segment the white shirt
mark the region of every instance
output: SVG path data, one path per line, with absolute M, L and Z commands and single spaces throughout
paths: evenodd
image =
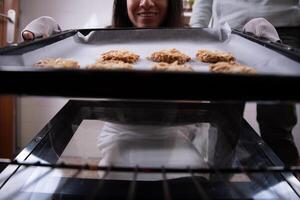
M 191 26 L 196 27 L 209 27 L 209 25 L 212 27 L 217 27 L 221 23 L 226 22 L 233 28 L 237 28 L 242 27 L 249 21 L 254 18 L 262 17 L 267 19 L 270 22 L 276 27 L 300 26 L 300 0 L 196 0 L 196 1 L 193 7 L 193 11 L 190 23 Z
M 114 166 L 133 167 L 137 166 L 144 167 L 180 167 L 178 168 L 189 166 L 193 168 L 202 167 L 207 167 L 206 163 L 199 153 L 196 149 L 191 138 L 194 136 L 202 136 L 201 139 L 204 140 L 208 137 L 203 136 L 203 134 L 208 132 L 202 130 L 203 127 L 192 125 L 186 125 L 169 127 L 161 126 L 150 126 L 124 125 L 106 122 L 103 127 L 98 138 L 98 146 L 101 158 L 99 166 Z M 132 180 L 132 173 L 118 173 L 110 172 L 106 179 L 126 180 Z M 162 174 L 145 174 L 143 173 L 138 175 L 138 180 L 162 180 Z M 168 174 L 168 179 L 190 176 L 190 174 L 178 174 Z M 206 154 L 205 149 L 203 153 L 205 156 Z M 104 174 L 98 174 L 101 176 Z

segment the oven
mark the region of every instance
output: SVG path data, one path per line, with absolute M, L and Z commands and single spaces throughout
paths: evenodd
M 48 38 L 0 49 L 0 74 L 1 94 L 71 97 L 69 101 L 13 160 L 2 158 L 0 163 L 3 170 L 0 175 L 0 199 L 190 199 L 300 199 L 300 184 L 295 175 L 300 169 L 296 166 L 285 166 L 272 150 L 242 116 L 245 102 L 256 102 L 260 104 L 275 106 L 280 104 L 289 105 L 299 103 L 300 96 L 296 91 L 286 89 L 300 85 L 300 55 L 298 50 L 279 44 L 267 42 L 235 30 L 228 38 L 220 38 L 219 34 L 207 29 L 90 29 L 66 31 Z M 195 61 L 195 50 L 205 48 L 232 52 L 240 63 L 253 66 L 258 70 L 257 74 L 242 74 L 210 73 L 208 65 Z M 192 57 L 193 72 L 164 72 L 151 70 L 151 63 L 147 58 L 151 52 L 176 47 Z M 129 71 L 115 70 L 92 70 L 84 67 L 94 61 L 100 53 L 112 49 L 128 49 L 137 53 L 142 57 L 133 70 Z M 32 67 L 36 61 L 51 57 L 75 58 L 81 62 L 81 69 L 53 69 Z

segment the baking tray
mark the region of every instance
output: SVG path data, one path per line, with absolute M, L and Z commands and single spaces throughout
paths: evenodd
M 200 100 L 300 100 L 300 94 L 286 88 L 293 88 L 300 83 L 300 66 L 299 61 L 300 55 L 295 49 L 287 49 L 277 44 L 261 45 L 267 43 L 261 40 L 246 38 L 245 34 L 234 30 L 229 39 L 224 41 L 219 39 L 218 35 L 213 30 L 192 28 L 193 29 L 88 29 L 67 31 L 49 38 L 22 44 L 14 47 L 5 48 L 0 50 L 0 84 L 6 85 L 0 89 L 1 94 L 86 97 L 135 99 Z M 255 67 L 258 71 L 258 75 L 224 74 L 210 73 L 208 65 L 195 60 L 195 55 L 198 49 L 222 50 L 233 53 L 236 57 L 238 62 L 244 64 Z M 94 63 L 101 53 L 113 49 L 125 49 L 135 52 L 141 56 L 141 61 L 136 64 L 134 71 L 108 71 L 86 70 L 84 66 Z M 196 72 L 157 72 L 151 71 L 152 63 L 147 58 L 153 51 L 175 48 L 192 57 L 190 64 Z M 36 61 L 50 57 L 55 58 L 72 58 L 79 61 L 82 69 L 76 70 L 48 69 L 40 69 L 31 67 Z

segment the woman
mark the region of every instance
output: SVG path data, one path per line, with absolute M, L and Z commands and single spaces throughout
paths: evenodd
M 182 0 L 115 0 L 113 7 L 113 13 L 112 28 L 117 28 L 132 27 L 143 28 L 166 27 L 183 27 L 183 15 Z M 60 27 L 57 23 L 53 18 L 44 16 L 37 19 L 28 24 L 22 32 L 22 36 L 24 40 L 32 40 L 36 38 L 43 37 L 48 37 L 48 36 L 61 31 Z
M 114 28 L 131 27 L 143 28 L 166 27 L 183 27 L 182 12 L 182 0 L 115 0 L 114 3 L 112 27 Z M 155 140 L 158 141 L 167 142 L 171 150 L 176 141 L 176 136 L 188 142 L 189 137 L 186 137 L 187 129 L 190 130 L 195 127 L 184 127 L 183 129 L 171 130 L 161 127 L 144 127 L 136 127 L 111 124 L 106 124 L 99 138 L 99 147 L 101 151 L 102 158 L 101 165 L 116 164 L 124 165 L 126 162 L 132 165 L 140 164 L 135 162 L 127 162 L 128 160 L 119 159 L 124 151 L 120 151 L 119 147 L 122 146 L 126 149 L 135 147 L 140 150 L 142 141 L 139 141 L 136 145 L 132 143 L 131 139 L 137 138 L 140 135 L 136 132 L 141 132 L 141 129 L 147 135 L 151 134 L 151 129 L 162 133 L 161 135 L 155 135 Z M 23 33 L 24 39 L 33 39 L 40 36 L 45 36 L 59 31 L 59 27 L 54 19 L 42 17 L 34 21 L 26 27 Z M 202 163 L 198 160 L 196 155 L 194 158 L 190 155 L 185 158 L 193 158 L 195 162 L 185 161 L 184 165 L 193 165 L 193 163 Z M 168 138 L 169 131 L 175 133 L 172 138 Z M 161 146 L 160 144 L 154 141 L 155 145 Z M 135 156 L 130 156 L 137 158 L 140 156 L 135 154 Z M 150 141 L 145 141 L 145 147 L 149 142 Z M 138 138 L 138 140 L 144 140 L 144 138 Z M 118 134 L 121 132 L 126 134 Z M 141 160 L 145 159 L 141 156 Z M 160 165 L 163 163 L 158 163 L 156 164 Z M 164 140 L 166 137 L 168 140 Z
M 142 28 L 165 27 L 183 27 L 183 17 L 182 0 L 115 0 L 114 2 L 112 28 L 133 27 Z M 34 38 L 47 37 L 50 35 L 61 31 L 60 27 L 53 18 L 44 16 L 33 21 L 28 25 L 25 28 L 22 32 L 22 36 L 24 40 L 33 40 Z M 196 1 L 191 21 L 191 26 L 199 26 L 199 24 L 202 20 L 202 18 L 209 21 L 211 15 L 206 13 L 211 13 L 212 7 L 205 4 L 199 4 L 200 1 Z M 278 39 L 278 35 L 276 31 L 272 25 L 264 21 L 264 27 L 270 27 L 265 30 L 256 31 L 256 26 L 251 26 L 246 30 L 255 34 L 257 32 L 263 32 L 259 34 L 271 40 Z M 200 6 L 205 7 L 200 10 Z M 203 15 L 206 17 L 199 17 Z M 204 25 L 207 26 L 208 22 Z M 200 13 L 196 11 L 201 11 Z
M 125 27 L 152 28 L 155 27 L 183 27 L 182 18 L 182 4 L 181 0 L 120 0 L 114 0 L 113 16 L 113 20 L 112 24 L 114 28 Z
M 200 129 L 192 125 L 176 126 L 169 127 L 151 123 L 151 125 L 130 125 L 119 123 L 110 123 L 106 122 L 102 128 L 98 140 L 98 147 L 100 151 L 100 166 L 126 166 L 133 167 L 137 165 L 141 166 L 156 167 L 183 167 L 190 166 L 197 167 L 204 166 L 204 162 L 196 152 L 190 138 Z M 176 27 L 183 27 L 183 18 L 182 0 L 114 0 L 113 11 L 112 28 L 136 27 L 137 28 Z M 47 17 L 43 17 L 34 21 L 26 27 L 23 33 L 24 39 L 33 39 L 37 37 L 50 35 L 60 30 L 54 19 Z M 145 108 L 143 111 L 132 108 L 128 111 L 117 110 L 116 116 L 136 116 L 138 112 L 143 115 L 147 112 L 146 116 L 141 118 L 149 120 L 148 117 L 156 114 L 160 120 L 162 116 L 165 116 L 166 123 L 172 123 L 176 114 L 176 110 L 164 109 L 156 111 Z M 122 179 L 127 180 L 132 178 L 132 174 L 121 173 L 115 173 L 111 172 L 106 178 L 111 179 Z M 161 174 L 140 174 L 138 180 L 161 180 Z M 168 178 L 176 178 L 186 175 L 168 174 Z

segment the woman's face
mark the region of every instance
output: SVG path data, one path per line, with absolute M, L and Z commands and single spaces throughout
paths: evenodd
M 168 5 L 168 0 L 127 0 L 127 9 L 129 18 L 135 27 L 142 28 L 146 28 L 159 27 L 164 21 L 166 16 Z

